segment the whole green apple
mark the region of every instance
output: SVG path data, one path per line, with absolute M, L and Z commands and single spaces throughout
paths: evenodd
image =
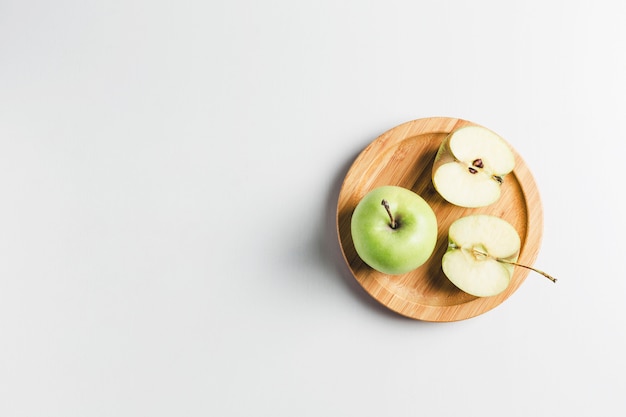
M 424 264 L 433 253 L 437 238 L 437 220 L 434 212 L 430 206 L 422 197 L 410 190 L 399 186 L 381 186 L 370 191 L 360 200 L 355 209 L 351 221 L 351 231 L 354 245 L 358 255 L 367 265 L 380 272 L 388 274 L 403 274 L 411 271 Z

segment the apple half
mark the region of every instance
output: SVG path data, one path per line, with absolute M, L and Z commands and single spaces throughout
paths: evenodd
M 432 170 L 432 179 L 434 187 L 445 200 L 458 206 L 471 208 L 487 206 L 497 201 L 501 193 L 501 187 L 505 176 L 513 170 L 515 165 L 515 158 L 511 149 L 504 139 L 489 129 L 479 126 L 466 126 L 451 132 L 444 140 L 438 150 Z
M 510 223 L 498 217 L 484 214 L 478 214 L 462 217 L 453 222 L 449 229 L 449 241 L 447 250 L 442 259 L 442 268 L 444 273 L 453 284 L 466 293 L 479 297 L 485 297 L 499 294 L 507 288 L 513 274 L 514 266 L 519 254 L 521 242 L 518 232 Z

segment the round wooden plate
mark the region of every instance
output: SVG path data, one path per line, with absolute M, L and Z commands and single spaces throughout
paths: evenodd
M 371 296 L 390 309 L 404 316 L 425 321 L 444 322 L 463 320 L 485 313 L 502 303 L 518 289 L 530 271 L 516 266 L 511 282 L 505 291 L 493 297 L 475 297 L 456 288 L 442 272 L 441 259 L 447 248 L 449 227 L 454 220 L 466 215 L 482 213 L 496 215 L 508 221 L 516 228 L 521 238 L 521 248 L 518 263 L 532 266 L 538 254 L 543 227 L 543 216 L 540 198 L 534 179 L 521 157 L 513 150 L 516 160 L 515 170 L 504 178 L 500 200 L 487 207 L 470 209 L 455 206 L 447 202 L 437 193 L 432 184 L 431 172 L 434 159 L 440 144 L 449 133 L 461 127 L 476 124 L 462 119 L 438 117 L 414 120 L 395 127 L 380 136 L 364 149 L 356 159 L 346 175 L 339 195 L 337 213 L 337 230 L 343 255 L 354 277 Z M 438 239 L 434 253 L 426 263 L 412 272 L 401 275 L 387 275 L 374 270 L 361 261 L 354 248 L 350 227 L 352 213 L 358 202 L 369 191 L 381 185 L 396 185 L 411 189 L 424 198 L 435 211 L 438 222 Z

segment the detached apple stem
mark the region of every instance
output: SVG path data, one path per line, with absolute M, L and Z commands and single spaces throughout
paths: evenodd
M 556 284 L 557 279 L 553 277 L 545 272 L 538 269 L 511 261 L 506 260 L 492 257 L 494 259 L 499 262 L 508 264 L 521 267 L 527 269 L 531 270 L 547 278 Z M 490 257 L 487 253 L 474 249 L 474 253 L 479 256 Z
M 388 214 L 390 219 L 390 225 L 392 229 L 396 229 L 397 225 L 397 224 L 391 212 L 389 204 L 386 200 L 383 199 L 381 203 L 382 207 L 383 205 Z

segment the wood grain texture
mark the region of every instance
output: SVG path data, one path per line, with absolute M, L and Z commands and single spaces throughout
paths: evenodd
M 516 160 L 515 170 L 505 178 L 500 199 L 490 206 L 481 208 L 464 208 L 455 206 L 445 201 L 432 186 L 431 173 L 434 159 L 440 144 L 450 132 L 464 126 L 477 124 L 457 118 L 436 117 L 411 121 L 398 126 L 382 134 L 362 151 L 348 171 L 339 194 L 337 210 L 337 231 L 343 255 L 354 277 L 371 296 L 390 309 L 402 315 L 418 320 L 441 322 L 464 320 L 484 313 L 496 307 L 512 295 L 521 285 L 529 273 L 526 269 L 516 267 L 510 284 L 504 292 L 496 296 L 483 298 L 472 296 L 456 288 L 442 272 L 441 259 L 447 248 L 449 227 L 454 220 L 466 215 L 482 213 L 496 215 L 510 222 L 520 234 L 522 245 L 518 262 L 532 266 L 538 254 L 543 228 L 543 213 L 539 194 L 533 177 L 519 154 L 513 149 Z M 358 202 L 370 190 L 382 185 L 398 185 L 412 190 L 423 197 L 435 211 L 438 222 L 438 236 L 435 252 L 424 265 L 409 273 L 402 275 L 387 275 L 374 270 L 361 261 L 354 248 L 350 230 L 351 216 Z

